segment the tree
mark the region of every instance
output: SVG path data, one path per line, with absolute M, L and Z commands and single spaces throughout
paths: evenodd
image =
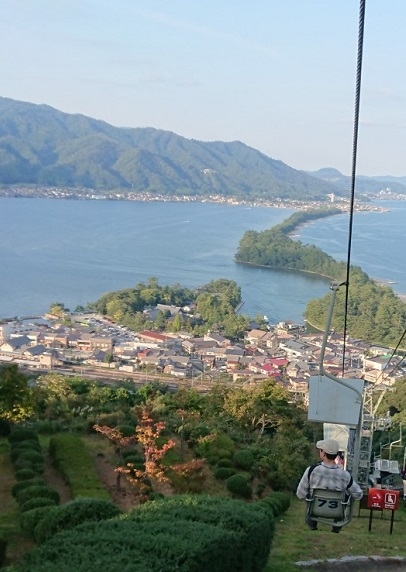
M 28 384 L 28 377 L 24 374 L 20 372 L 16 364 L 0 365 L 0 418 L 6 419 L 12 422 L 19 422 L 29 418 L 33 412 L 33 404 L 32 391 Z
M 111 442 L 114 446 L 117 453 L 119 457 L 119 466 L 122 466 L 124 464 L 123 457 L 123 449 L 129 445 L 137 442 L 137 438 L 135 434 L 133 436 L 125 437 L 119 429 L 106 426 L 102 426 L 95 424 L 93 427 L 94 430 L 107 437 Z M 116 483 L 117 489 L 120 490 L 121 479 L 122 471 L 117 470 Z
M 65 307 L 63 303 L 59 302 L 55 302 L 50 305 L 49 313 L 53 315 L 61 318 L 65 317 L 65 313 L 69 313 L 69 309 Z
M 126 474 L 130 483 L 134 485 L 140 498 L 142 499 L 148 486 L 146 482 L 153 478 L 159 482 L 168 482 L 169 479 L 165 473 L 165 468 L 162 464 L 162 460 L 166 453 L 175 446 L 175 442 L 170 439 L 165 443 L 159 444 L 161 433 L 165 430 L 166 426 L 165 422 L 154 421 L 152 414 L 151 407 L 147 405 L 134 408 L 139 418 L 139 423 L 135 430 L 137 442 L 142 446 L 144 455 L 145 470 L 136 469 L 132 463 L 128 463 L 126 467 L 119 467 L 116 471 Z

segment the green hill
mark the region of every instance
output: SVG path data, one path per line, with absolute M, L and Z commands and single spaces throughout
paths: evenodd
M 98 193 L 115 190 L 166 195 L 218 195 L 250 200 L 285 199 L 308 200 L 324 200 L 328 193 L 343 194 L 339 187 L 275 160 L 241 142 L 206 142 L 187 139 L 171 132 L 150 128 L 119 128 L 82 115 L 64 113 L 46 105 L 37 105 L 0 97 L 0 185 L 27 185 L 69 187 L 94 189 Z

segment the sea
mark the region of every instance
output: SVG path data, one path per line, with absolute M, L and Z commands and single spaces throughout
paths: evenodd
M 267 316 L 270 323 L 289 320 L 302 324 L 304 310 L 309 300 L 329 293 L 329 281 L 310 274 L 260 268 L 235 263 L 234 257 L 240 239 L 246 230 L 264 230 L 278 224 L 293 213 L 294 209 L 211 203 L 181 202 L 151 202 L 30 198 L 0 198 L 0 269 L 0 318 L 39 316 L 46 312 L 52 303 L 61 301 L 70 311 L 98 300 L 104 293 L 132 287 L 155 276 L 161 285 L 177 283 L 189 288 L 196 288 L 218 278 L 234 279 L 242 289 L 243 305 L 239 311 L 252 317 L 258 315 Z M 389 281 L 395 292 L 406 294 L 406 272 L 405 239 L 406 201 L 380 201 L 376 203 L 384 212 L 358 212 L 354 214 L 351 247 L 351 263 L 358 265 L 373 278 Z M 349 215 L 337 215 L 299 227 L 295 237 L 305 243 L 314 244 L 338 260 L 346 260 L 348 251 Z

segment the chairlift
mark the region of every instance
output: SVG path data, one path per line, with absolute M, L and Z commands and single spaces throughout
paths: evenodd
M 338 528 L 344 527 L 351 521 L 354 501 L 352 496 L 345 491 L 337 491 L 322 489 L 313 489 L 311 496 L 306 499 L 307 506 L 306 511 L 307 517 L 313 521 L 323 524 Z

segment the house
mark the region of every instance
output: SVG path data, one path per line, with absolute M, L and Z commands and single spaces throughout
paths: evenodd
M 28 336 L 24 335 L 12 338 L 11 338 L 3 343 L 0 347 L 0 350 L 4 352 L 19 352 L 21 353 L 31 345 L 31 341 Z
M 138 333 L 138 338 L 142 341 L 146 342 L 159 343 L 163 343 L 171 339 L 171 337 L 161 333 L 149 330 L 144 330 Z
M 203 337 L 204 341 L 214 342 L 218 347 L 222 347 L 224 348 L 230 346 L 231 344 L 230 340 L 218 334 L 217 334 L 210 331 Z

